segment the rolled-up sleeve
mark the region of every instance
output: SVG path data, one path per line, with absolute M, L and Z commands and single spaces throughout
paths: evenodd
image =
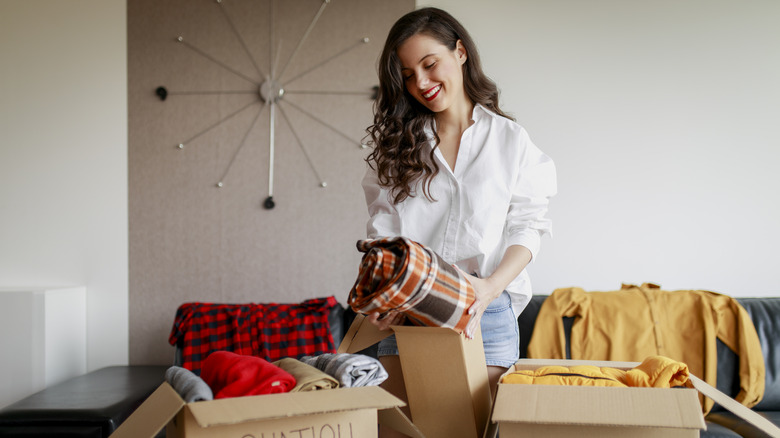
M 548 211 L 549 199 L 557 193 L 556 169 L 552 159 L 537 148 L 523 131 L 524 152 L 521 157 L 519 165 L 520 168 L 514 185 L 505 228 L 507 246 L 516 245 L 522 245 L 530 250 L 534 260 L 539 251 L 541 236 L 552 233 L 552 223 L 546 216 Z
M 365 175 L 362 181 L 362 186 L 364 191 L 369 217 L 367 224 L 367 238 L 371 239 L 381 237 L 392 237 L 401 235 L 401 224 L 399 215 L 395 205 L 391 203 L 388 190 L 380 186 L 377 178 L 376 171 L 368 167 Z

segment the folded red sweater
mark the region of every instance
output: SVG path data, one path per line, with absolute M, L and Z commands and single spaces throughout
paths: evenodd
M 290 391 L 296 384 L 296 380 L 291 374 L 259 357 L 242 355 L 226 351 L 217 351 L 210 354 L 202 363 L 201 378 L 211 387 L 215 399 L 286 392 Z

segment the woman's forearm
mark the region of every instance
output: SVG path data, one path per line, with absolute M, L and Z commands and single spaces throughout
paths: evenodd
M 532 258 L 532 252 L 527 248 L 520 245 L 511 245 L 505 252 L 497 268 L 490 276 L 485 279 L 494 295 L 490 300 L 497 298 L 506 288 L 526 267 L 530 262 Z

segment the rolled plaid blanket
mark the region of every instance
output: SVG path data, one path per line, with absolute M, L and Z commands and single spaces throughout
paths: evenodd
M 348 303 L 354 311 L 361 313 L 384 312 L 396 310 L 406 315 L 413 324 L 420 325 L 452 328 L 459 332 L 464 331 L 470 318 L 466 311 L 476 298 L 472 285 L 458 269 L 447 263 L 437 254 L 429 248 L 404 237 L 362 240 L 357 243 L 358 250 L 364 252 L 357 280 L 349 295 Z

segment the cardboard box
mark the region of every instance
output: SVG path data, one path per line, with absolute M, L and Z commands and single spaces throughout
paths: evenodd
M 627 436 L 652 438 L 659 437 L 698 437 L 700 430 L 706 428 L 696 389 L 678 388 L 667 389 L 653 388 L 629 388 L 504 384 L 500 383 L 491 418 L 493 424 L 485 436 L 495 436 L 495 424 L 500 430 L 501 438 L 542 437 L 620 437 Z M 522 359 L 506 372 L 530 370 L 549 365 L 571 366 L 584 365 L 630 369 L 640 364 L 633 362 L 619 362 Z
M 491 398 L 483 346 L 480 331 L 471 340 L 449 328 L 406 326 L 392 326 L 392 330 L 396 335 L 412 421 L 426 438 L 481 438 L 489 421 Z M 342 341 L 339 352 L 357 352 L 374 344 L 392 332 L 381 331 L 359 314 Z
M 376 438 L 378 431 L 377 424 L 382 423 L 414 437 L 423 437 L 397 407 L 405 405 L 402 401 L 378 387 L 363 387 L 242 397 L 190 403 L 184 402 L 169 384 L 163 383 L 110 437 L 115 438 L 152 438 L 167 424 L 166 434 L 168 438 L 283 438 Z

